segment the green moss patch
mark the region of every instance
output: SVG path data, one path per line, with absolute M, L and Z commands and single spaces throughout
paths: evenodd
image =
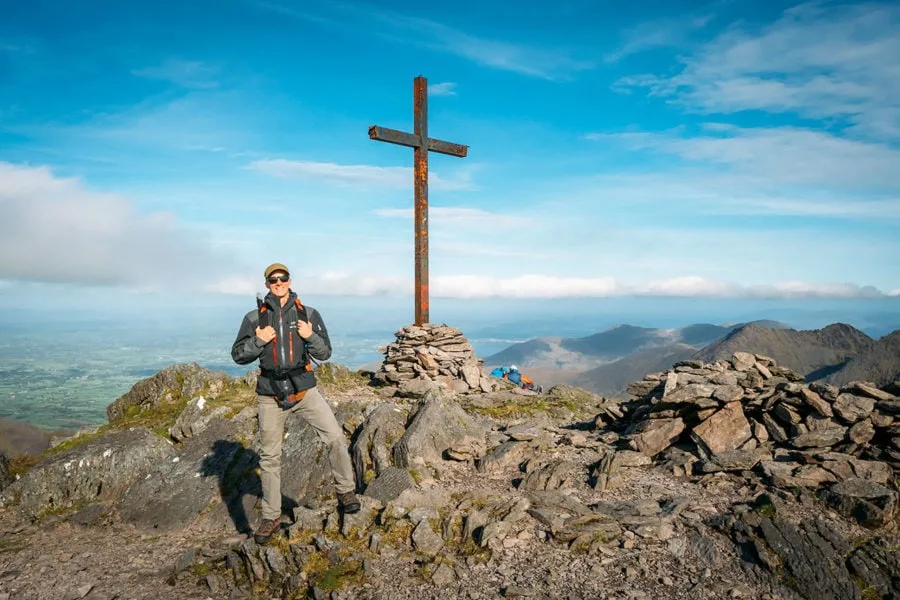
M 358 371 L 353 371 L 343 365 L 336 364 L 329 362 L 325 362 L 318 366 L 315 372 L 317 382 L 325 393 L 334 392 L 347 392 L 367 387 L 369 384 L 369 378 Z
M 524 397 L 522 401 L 505 403 L 487 407 L 470 405 L 465 410 L 497 420 L 508 420 L 534 417 L 539 415 L 552 413 L 560 409 L 564 409 L 572 413 L 577 414 L 581 408 L 575 399 L 562 399 L 538 396 Z
M 24 455 L 9 458 L 8 466 L 9 474 L 14 477 L 24 475 L 32 466 L 38 462 L 39 458 L 36 456 Z

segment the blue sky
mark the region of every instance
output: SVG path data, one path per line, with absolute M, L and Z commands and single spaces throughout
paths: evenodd
M 0 0 L 0 300 L 60 291 L 75 299 L 122 289 L 135 298 L 196 292 L 243 296 L 261 289 L 262 266 L 276 260 L 290 264 L 299 292 L 357 296 L 409 292 L 412 287 L 412 150 L 368 140 L 368 125 L 412 130 L 412 77 L 421 74 L 429 78 L 430 135 L 471 146 L 467 159 L 431 155 L 431 288 L 433 297 L 692 296 L 770 298 L 900 296 L 900 6 L 896 3 L 661 2 L 603 3 L 586 0 L 546 2 L 290 2 L 286 0 L 163 0 L 159 2 Z

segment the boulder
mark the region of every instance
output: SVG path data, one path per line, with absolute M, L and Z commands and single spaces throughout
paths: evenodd
M 227 414 L 231 410 L 226 406 L 221 406 L 214 408 L 210 408 L 206 399 L 201 395 L 189 402 L 177 419 L 175 424 L 169 429 L 169 434 L 176 442 L 182 442 L 188 438 L 199 434 L 209 426 L 210 422 Z
M 716 386 L 708 383 L 691 383 L 677 387 L 666 395 L 664 399 L 666 404 L 689 403 L 696 403 L 697 399 L 711 398 L 720 386 Z
M 443 540 L 433 529 L 428 519 L 422 519 L 416 526 L 412 533 L 411 539 L 415 550 L 421 554 L 429 558 L 433 558 L 440 551 L 444 544 Z
M 848 436 L 853 443 L 860 445 L 868 444 L 875 437 L 875 429 L 871 420 L 872 419 L 865 419 L 854 424 L 848 431 Z
M 870 528 L 882 527 L 892 521 L 897 507 L 897 494 L 883 485 L 857 478 L 851 478 L 837 484 L 821 492 L 820 496 L 822 500 L 846 517 L 854 519 L 864 526 Z
M 548 464 L 527 474 L 519 485 L 519 489 L 526 490 L 553 490 L 563 488 L 574 488 L 578 482 L 578 465 L 570 461 L 560 460 L 554 460 Z
M 789 441 L 795 448 L 820 448 L 833 446 L 843 441 L 846 436 L 847 430 L 845 427 L 834 427 L 826 429 L 820 429 L 815 431 L 811 431 L 796 436 Z
M 350 448 L 357 484 L 363 486 L 392 465 L 391 450 L 396 442 L 401 438 L 405 431 L 408 411 L 396 404 L 388 402 L 377 406 L 366 418 L 360 427 Z
M 407 489 L 413 489 L 417 486 L 412 476 L 406 469 L 388 466 L 382 469 L 379 475 L 370 483 L 365 487 L 365 495 L 386 503 L 396 499 Z
M 143 428 L 135 428 L 126 430 L 110 432 L 60 452 L 47 455 L 19 480 L 8 486 L 0 495 L 0 506 L 8 506 L 17 498 L 21 510 L 32 518 L 49 509 L 65 509 L 93 501 L 115 499 L 133 484 L 142 479 L 158 465 L 175 459 L 176 453 L 171 443 Z
M 488 451 L 486 455 L 476 460 L 475 466 L 478 471 L 482 473 L 498 472 L 516 467 L 522 463 L 528 458 L 535 455 L 536 451 L 533 445 L 528 442 L 511 440 L 502 443 Z
M 282 494 L 301 504 L 316 503 L 323 497 L 332 498 L 334 494 L 330 460 L 324 443 L 320 440 L 316 431 L 296 414 L 288 418 L 286 425 L 286 438 L 283 445 L 282 466 Z M 356 481 L 357 487 L 363 482 Z
M 700 445 L 707 450 L 709 454 L 716 454 L 739 448 L 752 437 L 752 430 L 743 412 L 740 402 L 733 402 L 728 404 L 716 413 L 695 427 L 692 432 L 692 438 Z
M 651 419 L 644 421 L 637 426 L 629 443 L 631 448 L 652 457 L 669 447 L 679 438 L 685 427 L 683 420 L 679 418 L 672 419 Z
M 778 424 L 775 420 L 768 412 L 763 415 L 763 423 L 767 432 L 772 440 L 778 443 L 782 443 L 787 441 L 788 437 L 782 426 Z
M 771 459 L 771 454 L 766 450 L 762 448 L 758 448 L 753 450 L 730 450 L 713 455 L 711 459 L 703 462 L 700 466 L 700 470 L 705 473 L 709 473 L 723 471 L 739 471 L 750 470 L 754 467 L 762 460 L 766 460 Z
M 824 399 L 815 392 L 806 387 L 802 387 L 800 390 L 800 396 L 803 401 L 817 412 L 824 417 L 833 417 L 832 407 Z
M 866 587 L 871 589 L 883 598 L 900 597 L 900 580 L 897 576 L 900 571 L 900 555 L 889 539 L 881 538 L 874 538 L 857 545 L 857 547 L 850 556 L 847 563 L 862 583 L 861 588 Z
M 867 382 L 853 381 L 844 386 L 843 390 L 857 395 L 864 396 L 881 401 L 887 401 L 898 400 L 898 398 L 889 392 L 878 389 L 877 387 Z
M 859 588 L 844 563 L 843 556 L 851 549 L 839 534 L 822 522 L 812 521 L 799 525 L 777 517 L 771 520 L 767 518 L 761 520 L 758 533 L 753 536 L 759 541 L 754 544 L 756 555 L 764 555 L 771 551 L 778 557 L 771 561 L 773 571 L 780 566 L 790 575 L 792 582 L 789 596 L 777 594 L 773 597 L 781 598 L 794 597 L 813 598 L 820 600 L 861 599 Z M 794 590 L 803 590 L 799 597 Z
M 716 400 L 724 404 L 732 402 L 741 399 L 744 394 L 744 388 L 738 385 L 718 385 L 714 390 L 711 397 Z
M 401 397 L 416 398 L 422 397 L 430 391 L 441 388 L 437 382 L 423 376 L 410 379 L 404 380 L 399 383 L 398 389 L 398 393 Z
M 875 408 L 875 399 L 843 393 L 838 396 L 833 405 L 834 410 L 841 419 L 851 424 L 855 423 L 869 416 Z
M 735 370 L 742 372 L 748 371 L 756 365 L 756 358 L 753 354 L 746 352 L 735 352 L 731 361 Z
M 486 433 L 484 426 L 480 425 L 443 391 L 433 390 L 428 392 L 410 417 L 411 423 L 393 449 L 394 464 L 404 468 L 416 465 L 439 465 L 444 459 L 444 452 L 455 444 L 467 438 L 483 439 Z
M 864 460 L 845 454 L 836 452 L 823 453 L 819 458 L 823 461 L 822 466 L 842 480 L 856 478 L 880 484 L 887 484 L 892 474 L 892 468 L 884 462 Z
M 113 424 L 123 419 L 133 406 L 141 410 L 156 408 L 163 404 L 175 405 L 184 400 L 192 398 L 203 392 L 208 398 L 215 398 L 224 388 L 230 377 L 224 372 L 210 370 L 194 364 L 177 364 L 167 368 L 150 377 L 137 382 L 129 391 L 109 405 L 106 410 L 108 421 Z
M 202 432 L 187 439 L 176 456 L 157 464 L 143 477 L 134 483 L 118 502 L 117 506 L 123 519 L 144 530 L 167 532 L 185 527 L 203 514 L 211 521 L 245 531 L 254 520 L 252 515 L 247 514 L 239 496 L 240 489 L 249 482 L 245 479 L 258 464 L 258 456 L 255 451 L 244 446 L 239 439 L 252 437 L 251 423 L 217 418 L 208 423 Z M 283 476 L 294 469 L 285 469 Z

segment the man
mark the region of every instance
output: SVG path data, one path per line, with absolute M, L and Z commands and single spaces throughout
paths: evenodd
M 326 361 L 333 353 L 327 331 L 318 311 L 301 303 L 290 287 L 291 279 L 288 267 L 276 262 L 264 270 L 265 284 L 269 292 L 257 310 L 251 311 L 244 317 L 232 349 L 232 357 L 237 364 L 249 364 L 259 358 L 261 371 L 257 383 L 259 429 L 261 441 L 260 461 L 262 492 L 262 519 L 254 535 L 256 543 L 265 544 L 281 527 L 281 456 L 286 418 L 296 412 L 317 432 L 319 437 L 327 446 L 340 509 L 346 514 L 360 511 L 360 504 L 355 494 L 354 474 L 344 435 L 331 409 L 316 388 L 316 379 L 309 362 L 309 357 Z

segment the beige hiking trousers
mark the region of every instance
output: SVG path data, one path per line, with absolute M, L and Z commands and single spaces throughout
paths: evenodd
M 282 409 L 271 396 L 258 396 L 258 417 L 261 442 L 260 459 L 262 495 L 262 519 L 278 520 L 281 515 L 281 469 L 282 449 L 286 418 L 293 413 L 298 413 L 317 433 L 319 437 L 326 445 L 337 492 L 342 493 L 355 491 L 354 474 L 345 436 L 332 410 L 316 387 L 309 389 L 301 401 L 289 409 Z

